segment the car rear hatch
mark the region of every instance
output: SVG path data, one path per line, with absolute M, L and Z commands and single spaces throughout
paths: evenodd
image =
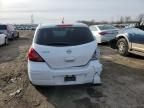
M 55 68 L 57 69 L 64 68 L 77 67 L 82 66 L 87 64 L 92 57 L 96 49 L 96 43 L 91 33 L 88 28 L 84 27 L 60 27 L 56 28 L 49 28 L 41 29 L 38 31 L 34 41 L 36 42 L 33 45 L 33 46 L 36 51 L 44 60 L 51 68 Z

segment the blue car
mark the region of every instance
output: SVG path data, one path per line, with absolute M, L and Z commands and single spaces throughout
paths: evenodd
M 129 55 L 129 53 L 134 53 L 139 54 L 143 56 L 144 56 L 144 31 L 139 29 L 140 28 L 125 28 L 121 30 L 120 29 L 119 33 L 114 40 L 111 40 L 110 44 L 112 48 L 117 49 L 118 49 L 119 54 L 125 56 Z

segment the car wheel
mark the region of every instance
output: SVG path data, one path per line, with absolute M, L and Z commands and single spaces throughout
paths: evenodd
M 3 44 L 8 45 L 8 38 L 5 38 L 5 43 Z
M 127 56 L 129 54 L 128 51 L 128 45 L 127 41 L 123 38 L 119 39 L 117 42 L 117 46 L 119 54 L 123 56 Z
M 17 34 L 17 38 L 19 38 L 19 31 Z
M 12 40 L 14 40 L 14 34 L 12 34 L 11 39 Z

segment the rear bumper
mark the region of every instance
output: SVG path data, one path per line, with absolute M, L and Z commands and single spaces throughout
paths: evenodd
M 96 61 L 91 61 L 88 65 L 80 67 L 69 68 L 67 69 L 52 69 L 48 67 L 46 63 L 40 63 L 28 61 L 28 75 L 31 82 L 35 85 L 72 85 L 79 84 L 92 83 L 97 84 L 101 83 L 100 75 L 102 70 L 102 65 L 98 62 L 100 61 L 94 60 Z M 67 75 L 75 75 L 76 77 L 76 81 L 69 81 L 65 82 L 64 79 L 64 77 Z
M 114 37 L 116 36 L 101 36 L 101 42 L 108 42 L 116 38 Z
M 95 37 L 97 38 L 96 39 L 97 43 L 99 43 L 108 42 L 116 38 L 114 37 L 116 36 L 104 36 L 99 35 Z

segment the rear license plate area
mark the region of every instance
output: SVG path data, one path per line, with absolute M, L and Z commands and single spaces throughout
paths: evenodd
M 64 80 L 65 82 L 70 81 L 76 81 L 76 76 L 74 75 L 66 75 L 64 78 Z

